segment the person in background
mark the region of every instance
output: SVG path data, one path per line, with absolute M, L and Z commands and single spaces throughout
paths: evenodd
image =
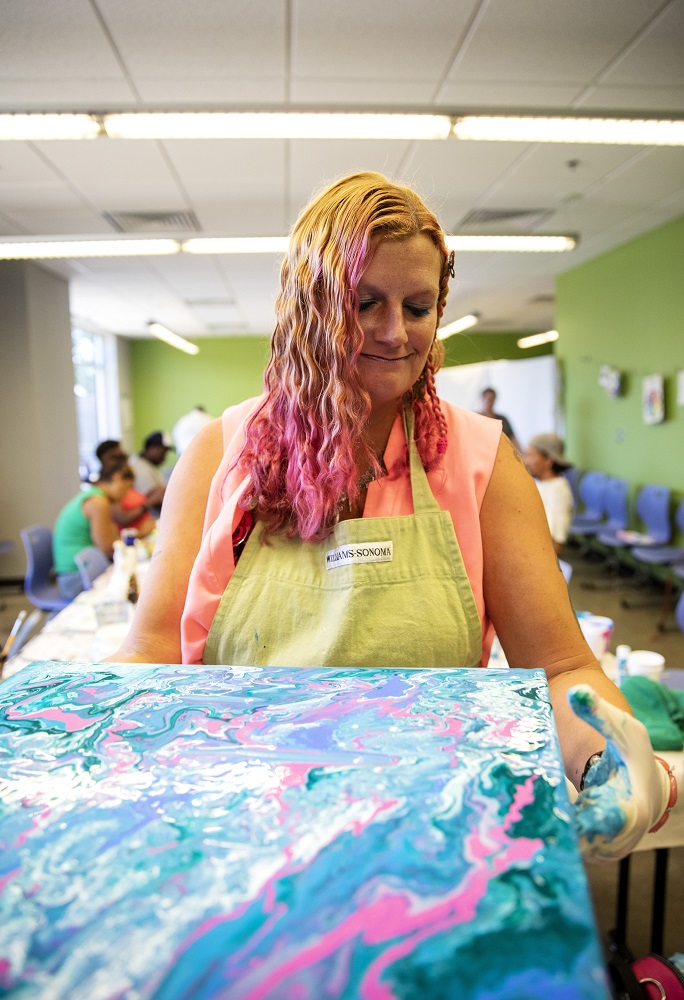
M 160 468 L 166 459 L 169 450 L 174 449 L 174 444 L 169 435 L 160 431 L 155 431 L 148 435 L 143 444 L 143 448 L 141 452 L 131 457 L 129 461 L 135 475 L 135 488 L 146 496 L 153 516 L 159 516 L 167 485 L 165 477 Z
M 211 423 L 213 419 L 205 410 L 203 406 L 197 405 L 190 412 L 179 418 L 172 430 L 171 435 L 174 442 L 177 455 L 180 455 L 187 447 L 194 436 L 204 427 Z
M 497 395 L 496 390 L 490 387 L 488 387 L 482 390 L 481 397 L 481 410 L 479 411 L 481 415 L 500 420 L 503 426 L 503 431 L 517 450 L 521 452 L 522 450 L 513 430 L 511 423 L 505 415 L 494 412 L 494 407 Z
M 247 666 L 402 667 L 486 667 L 495 628 L 511 668 L 544 668 L 566 772 L 579 796 L 575 813 L 584 851 L 591 856 L 621 857 L 667 814 L 672 789 L 667 770 L 653 757 L 646 728 L 631 716 L 627 702 L 601 668 L 580 631 L 550 537 L 540 497 L 520 457 L 498 423 L 438 399 L 434 377 L 445 355 L 437 334 L 454 266 L 439 222 L 414 191 L 368 171 L 340 179 L 313 199 L 296 221 L 283 263 L 264 395 L 232 407 L 193 439 L 171 476 L 159 528 L 159 540 L 130 631 L 111 662 L 209 663 Z
M 112 512 L 115 520 L 120 529 L 131 528 L 136 530 L 141 538 L 150 534 L 156 528 L 156 523 L 150 512 L 151 504 L 147 496 L 131 486 L 121 501 L 112 505 Z M 122 458 L 128 462 L 129 457 L 117 440 L 108 439 L 99 444 L 95 453 L 100 463 L 102 469 L 108 464 Z
M 554 433 L 538 434 L 531 439 L 523 453 L 524 460 L 529 472 L 534 478 L 542 500 L 555 550 L 559 555 L 567 540 L 569 529 L 574 513 L 574 501 L 570 484 L 562 472 L 573 464 L 564 459 L 564 441 Z
M 53 532 L 53 559 L 60 592 L 69 601 L 84 589 L 73 557 L 83 549 L 93 545 L 99 548 L 108 558 L 112 559 L 114 542 L 119 539 L 119 529 L 113 517 L 113 505 L 118 503 L 129 489 L 133 480 L 133 473 L 124 457 L 113 458 L 103 469 L 97 481 L 80 492 L 65 505 L 58 515 Z

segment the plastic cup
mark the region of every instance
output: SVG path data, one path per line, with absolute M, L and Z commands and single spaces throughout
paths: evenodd
M 665 657 L 655 651 L 641 650 L 632 650 L 629 655 L 627 661 L 628 675 L 634 675 L 645 676 L 654 680 L 658 680 L 663 671 L 665 663 Z
M 588 644 L 599 662 L 608 650 L 614 627 L 614 621 L 607 617 L 581 613 L 578 616 L 578 622 Z

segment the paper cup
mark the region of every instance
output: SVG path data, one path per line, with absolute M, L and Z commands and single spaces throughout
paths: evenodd
M 580 613 L 578 617 L 578 622 L 588 644 L 595 656 L 600 661 L 608 649 L 612 635 L 614 626 L 613 620 L 607 617 Z
M 627 661 L 627 669 L 629 675 L 633 675 L 646 676 L 654 680 L 658 680 L 663 671 L 665 663 L 664 657 L 660 654 L 654 651 L 642 650 L 632 650 L 629 655 Z

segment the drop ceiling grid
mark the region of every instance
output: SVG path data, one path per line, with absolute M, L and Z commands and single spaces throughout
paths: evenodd
M 525 158 L 513 165 L 507 175 L 501 189 L 497 190 L 494 198 L 484 197 L 480 203 L 487 206 L 491 203 L 501 208 L 547 208 L 558 210 L 566 198 L 583 192 L 630 159 L 635 153 L 634 147 L 591 145 L 580 146 L 548 143 L 529 146 Z M 553 230 L 556 224 L 552 218 L 546 228 Z M 567 164 L 574 161 L 578 164 L 572 170 Z
M 638 88 L 647 82 L 648 87 L 673 88 L 684 88 L 684 3 L 680 0 L 672 0 L 659 17 L 654 18 L 636 45 L 630 48 L 600 82 L 610 86 Z
M 454 140 L 442 142 L 414 143 L 402 174 L 405 182 L 416 187 L 427 200 L 447 231 L 454 231 L 454 227 L 467 212 L 481 204 L 487 194 L 511 169 L 520 155 L 521 147 L 516 143 L 483 143 Z
M 158 143 L 140 140 L 119 140 L 100 139 L 89 142 L 44 142 L 39 144 L 44 157 L 81 192 L 84 200 L 97 206 L 100 212 L 188 210 L 183 191 L 179 187 Z
M 479 0 L 464 0 L 458 3 L 444 3 L 439 0 L 384 0 L 370 3 L 366 0 L 350 0 L 337 4 L 315 0 L 293 0 L 292 61 L 293 82 L 337 80 L 366 81 L 372 87 L 374 81 L 395 80 L 415 81 L 420 88 L 427 80 L 434 87 L 448 65 L 454 48 Z
M 270 77 L 284 74 L 285 4 L 271 0 L 207 0 L 193 4 L 178 0 L 100 0 L 100 7 L 119 51 L 129 71 L 144 91 L 144 82 L 174 77 L 205 81 L 207 86 L 206 103 L 212 102 L 213 79 L 248 77 Z
M 594 0 L 575 0 L 571 3 L 553 5 L 553 16 L 549 16 L 548 0 L 495 0 L 487 7 L 467 50 L 449 75 L 449 81 L 482 82 L 493 80 L 514 84 L 526 83 L 539 85 L 539 107 L 548 106 L 549 100 L 544 88 L 547 83 L 576 85 L 578 91 L 610 62 L 620 50 L 652 17 L 663 0 L 647 0 L 637 5 L 622 4 L 618 18 L 614 3 L 598 3 Z
M 45 96 L 50 100 L 50 89 L 56 81 L 100 79 L 122 80 L 121 69 L 89 1 L 87 0 L 2 0 L 2 30 L 0 34 L 0 74 L 4 85 L 4 81 L 43 81 L 47 86 Z
M 285 197 L 285 184 L 286 140 L 208 140 L 198 141 L 175 140 L 164 142 L 164 149 L 189 197 L 195 202 L 219 199 L 227 201 L 254 201 L 262 199 L 272 204 Z

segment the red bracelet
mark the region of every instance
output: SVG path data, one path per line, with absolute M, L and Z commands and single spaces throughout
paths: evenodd
M 667 805 L 663 814 L 655 825 L 649 829 L 648 833 L 654 833 L 661 829 L 667 820 L 672 809 L 677 802 L 678 792 L 677 781 L 674 772 L 671 767 L 665 760 L 658 756 L 654 755 L 655 760 L 659 762 L 665 769 L 668 775 L 670 789 L 668 801 Z

